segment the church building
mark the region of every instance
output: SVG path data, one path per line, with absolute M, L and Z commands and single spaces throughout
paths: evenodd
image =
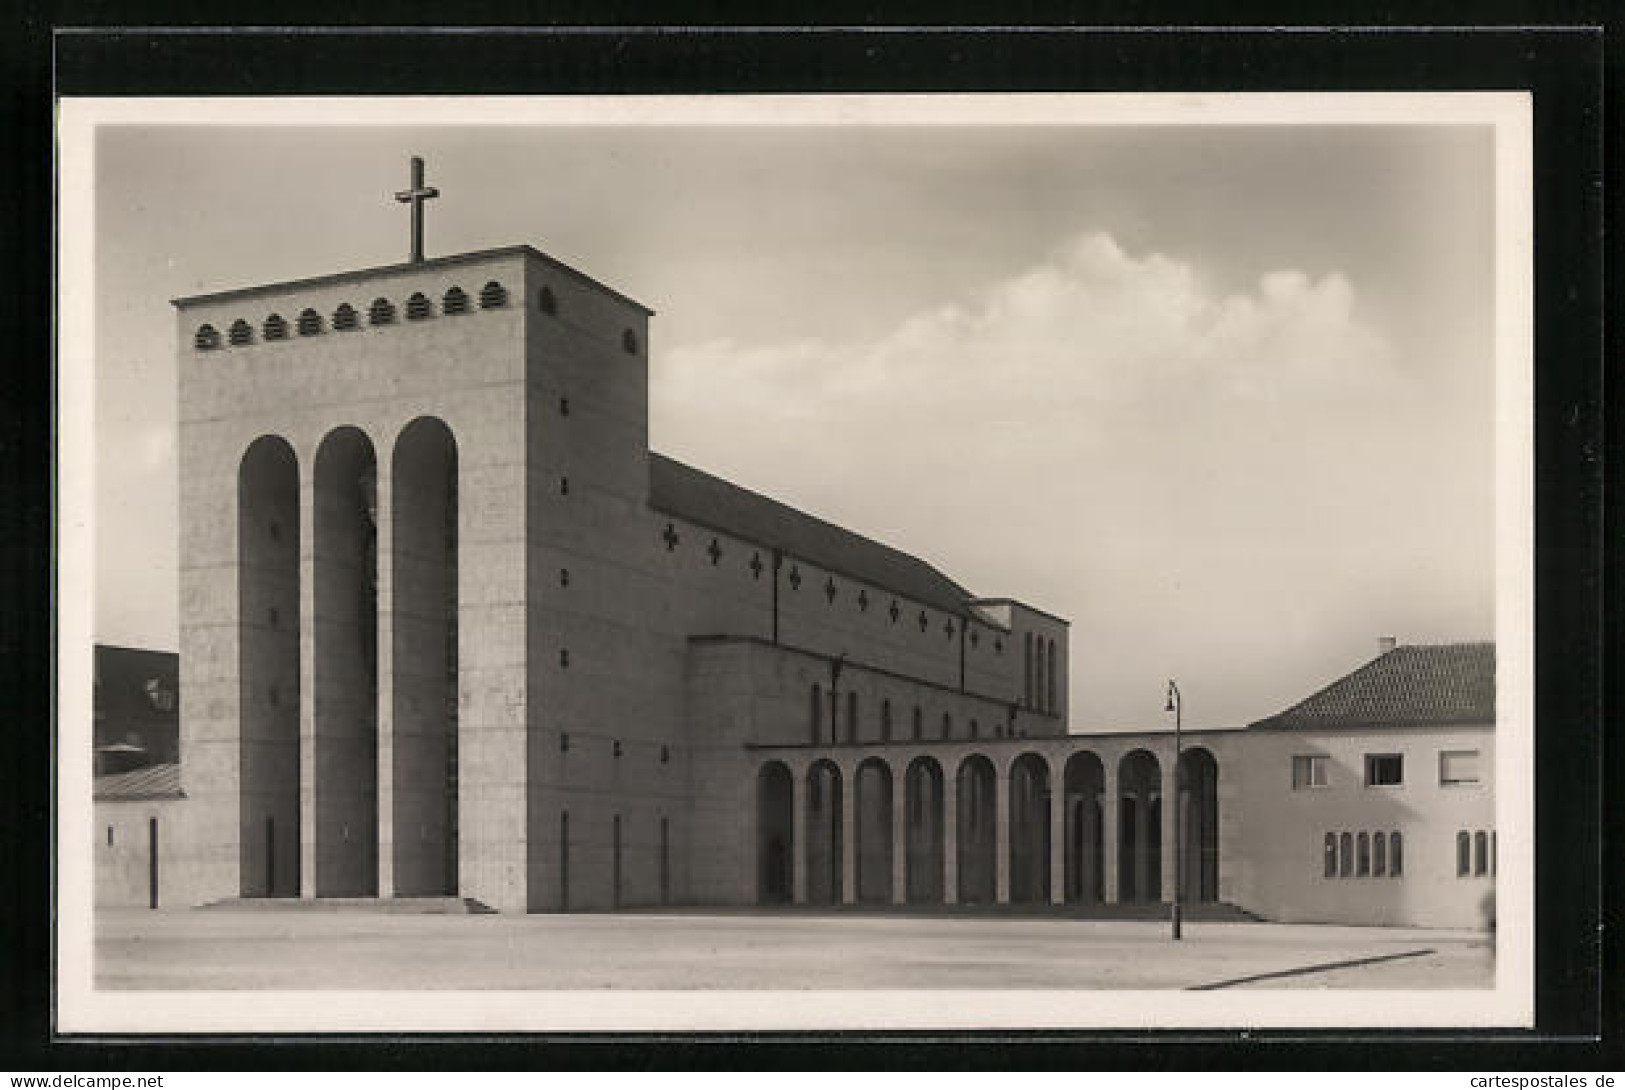
M 1040 605 L 974 593 L 922 560 L 651 451 L 647 440 L 651 309 L 528 245 L 424 259 L 419 241 L 407 263 L 176 299 L 180 478 L 180 763 L 178 785 L 159 799 L 98 798 L 109 847 L 125 812 L 149 822 L 152 890 L 97 874 L 100 903 L 196 904 L 235 898 L 463 898 L 506 913 L 680 905 L 1105 905 L 1167 901 L 1222 902 L 1270 919 L 1471 924 L 1493 868 L 1493 646 L 1399 647 L 1295 708 L 1245 729 L 1185 731 L 1179 757 L 1170 730 L 1086 735 L 1069 729 L 1068 622 Z M 1457 836 L 1466 836 L 1466 874 L 1455 873 Z

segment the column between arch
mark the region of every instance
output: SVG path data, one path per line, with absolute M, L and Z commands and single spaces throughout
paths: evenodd
M 993 853 L 995 872 L 995 903 L 1002 905 L 1010 903 L 1010 829 L 1009 814 L 1010 794 L 1009 783 L 1010 777 L 1008 764 L 995 765 L 993 805 L 995 817 L 995 849 Z
M 1119 819 L 1120 809 L 1118 764 L 1121 757 L 1114 756 L 1109 759 L 1102 756 L 1102 783 L 1100 813 L 1101 820 L 1102 872 L 1102 903 L 1113 904 L 1119 903 Z
M 856 827 L 857 799 L 857 765 L 853 763 L 839 765 L 842 786 L 840 824 L 841 832 L 840 859 L 841 889 L 840 903 L 848 905 L 857 903 L 857 831 Z
M 809 771 L 806 766 L 790 765 L 792 800 L 792 848 L 791 852 L 792 886 L 792 902 L 797 905 L 805 905 L 808 899 L 807 838 L 806 803 L 806 777 Z

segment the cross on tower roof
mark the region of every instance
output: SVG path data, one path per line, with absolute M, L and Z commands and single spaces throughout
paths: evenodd
M 439 196 L 438 189 L 424 186 L 424 163 L 422 157 L 412 156 L 411 161 L 410 188 L 396 193 L 396 201 L 411 204 L 411 243 L 410 262 L 419 263 L 424 262 L 423 231 L 423 206 L 425 201 Z

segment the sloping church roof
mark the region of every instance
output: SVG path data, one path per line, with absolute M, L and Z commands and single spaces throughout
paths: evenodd
M 968 612 L 971 595 L 961 586 L 924 561 L 662 455 L 650 451 L 650 506 L 660 511 L 752 542 L 838 573 L 882 587 L 946 611 L 962 614 Z
M 1280 729 L 1307 729 L 1333 727 L 1374 727 L 1495 722 L 1495 646 L 1492 641 L 1431 645 L 1400 645 L 1282 712 L 1251 724 L 1253 728 Z

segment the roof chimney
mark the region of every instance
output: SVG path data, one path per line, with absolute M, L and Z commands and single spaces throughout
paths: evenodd
M 1394 651 L 1398 643 L 1396 637 L 1392 636 L 1381 636 L 1378 638 L 1379 650 L 1379 656 Z

